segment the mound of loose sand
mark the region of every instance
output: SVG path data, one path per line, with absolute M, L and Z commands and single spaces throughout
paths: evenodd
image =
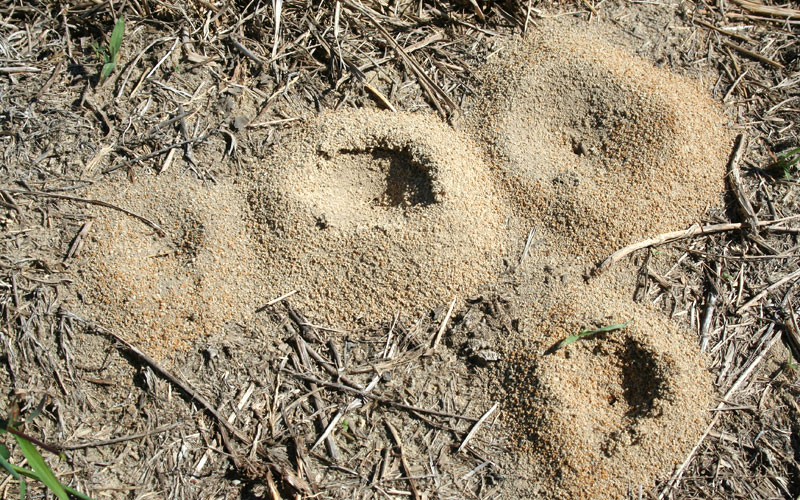
M 526 216 L 553 233 L 562 252 L 591 261 L 644 237 L 688 226 L 711 205 L 719 202 L 730 136 L 721 126 L 726 120 L 699 84 L 652 66 L 607 41 L 616 35 L 595 27 L 562 22 L 545 25 L 525 41 L 513 44 L 499 53 L 480 75 L 480 97 L 473 105 L 465 126 L 486 146 L 493 161 L 499 166 L 516 201 L 519 215 Z
M 96 188 L 93 196 L 146 216 L 164 230 L 167 236 L 161 237 L 140 222 L 117 211 L 95 210 L 96 217 L 77 270 L 80 276 L 85 315 L 133 341 L 157 358 L 167 358 L 174 350 L 184 350 L 194 342 L 222 329 L 230 322 L 242 322 L 253 313 L 265 296 L 255 263 L 255 253 L 246 229 L 246 202 L 237 187 L 229 184 L 207 186 L 187 177 L 158 177 L 143 175 L 134 183 Z
M 539 228 L 536 244 L 518 276 L 523 328 L 503 340 L 506 356 L 498 383 L 499 396 L 506 401 L 505 421 L 521 451 L 527 480 L 515 485 L 522 498 L 622 498 L 630 489 L 668 473 L 702 432 L 711 398 L 703 361 L 689 335 L 654 312 L 632 302 L 614 273 L 586 285 L 579 275 L 586 267 L 614 250 L 648 236 L 690 225 L 720 198 L 730 137 L 722 126 L 725 117 L 698 84 L 636 59 L 606 41 L 614 37 L 598 28 L 576 30 L 571 23 L 551 23 L 526 40 L 509 45 L 480 73 L 480 92 L 464 122 L 466 130 L 478 140 L 504 180 L 519 225 Z M 621 331 L 594 336 L 545 356 L 547 350 L 572 333 L 631 320 L 631 324 Z
M 623 498 L 630 490 L 666 474 L 683 459 L 702 431 L 711 405 L 710 381 L 695 345 L 682 330 L 658 313 L 636 304 L 613 290 L 613 284 L 599 282 L 587 287 L 567 287 L 530 302 L 524 314 L 523 335 L 506 340 L 507 357 L 498 380 L 498 394 L 506 403 L 505 420 L 520 448 L 525 476 L 540 479 L 516 485 L 522 498 Z M 622 330 L 592 335 L 546 355 L 559 341 L 577 332 L 630 321 Z
M 292 298 L 313 320 L 346 327 L 361 318 L 371 321 L 390 318 L 395 312 L 416 315 L 494 282 L 505 269 L 503 261 L 511 238 L 506 222 L 509 210 L 475 147 L 436 118 L 417 114 L 356 111 L 322 114 L 294 130 L 247 187 L 224 182 L 204 187 L 185 178 L 144 176 L 122 189 L 101 188 L 92 195 L 150 218 L 161 225 L 168 235 L 161 239 L 140 222 L 117 212 L 99 212 L 81 269 L 89 316 L 144 344 L 157 356 L 249 317 L 257 307 L 294 289 L 300 292 Z
M 342 323 L 361 317 L 373 320 L 390 317 L 396 310 L 415 315 L 498 279 L 510 236 L 504 223 L 509 212 L 478 153 L 466 140 L 435 118 L 418 114 L 366 111 L 324 113 L 296 130 L 271 159 L 250 198 L 258 230 L 260 266 L 268 282 L 281 283 L 283 291 L 301 289 L 305 297 L 300 300 L 311 310 L 324 311 L 329 322 Z
M 498 280 L 507 268 L 503 258 L 517 259 L 529 227 L 540 226 L 536 242 L 515 277 L 524 327 L 508 334 L 499 347 L 507 356 L 497 382 L 506 405 L 506 425 L 524 452 L 527 482 L 516 485 L 521 497 L 606 498 L 623 496 L 628 485 L 642 484 L 668 472 L 698 436 L 709 401 L 709 385 L 694 345 L 678 328 L 654 312 L 631 302 L 612 274 L 586 286 L 579 271 L 612 250 L 648 235 L 687 226 L 720 196 L 728 140 L 720 113 L 698 85 L 631 57 L 604 41 L 605 33 L 556 24 L 506 49 L 481 73 L 480 92 L 464 122 L 481 149 L 433 117 L 418 114 L 353 111 L 320 114 L 295 129 L 253 177 L 242 185 L 203 186 L 188 179 L 143 176 L 131 186 L 98 189 L 93 195 L 155 220 L 168 235 L 160 239 L 139 222 L 115 211 L 99 211 L 79 271 L 88 316 L 139 343 L 156 358 L 247 318 L 264 302 L 290 291 L 312 318 L 347 327 L 360 318 L 371 321 L 389 317 L 397 310 L 414 315 Z M 580 330 L 633 320 L 624 330 L 588 338 L 548 355 L 542 354 L 557 341 Z

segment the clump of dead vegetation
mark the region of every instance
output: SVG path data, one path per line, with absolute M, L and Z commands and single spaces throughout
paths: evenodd
M 642 52 L 659 36 L 653 56 L 674 67 L 715 71 L 714 94 L 730 108 L 732 125 L 742 133 L 730 162 L 730 192 L 726 209 L 709 214 L 700 227 L 726 225 L 725 229 L 673 239 L 664 259 L 651 244 L 634 255 L 641 268 L 636 299 L 655 304 L 697 332 L 697 341 L 708 354 L 720 397 L 705 435 L 670 478 L 630 493 L 633 498 L 685 498 L 741 495 L 796 498 L 800 491 L 800 416 L 796 362 L 800 355 L 797 317 L 799 174 L 791 161 L 799 145 L 800 15 L 796 7 L 735 0 L 729 3 L 625 4 L 585 0 L 560 4 L 460 2 L 169 2 L 155 1 L 55 3 L 0 1 L 0 336 L 0 414 L 31 414 L 44 397 L 40 416 L 26 427 L 26 434 L 65 453 L 64 461 L 45 455 L 60 482 L 94 497 L 294 497 L 365 498 L 387 496 L 488 498 L 502 496 L 508 480 L 498 458 L 510 449 L 496 431 L 497 406 L 474 404 L 485 396 L 485 362 L 475 363 L 473 354 L 458 357 L 441 342 L 467 323 L 498 335 L 506 323 L 506 300 L 480 296 L 463 312 L 443 308 L 420 320 L 398 318 L 347 333 L 345 341 L 329 341 L 328 332 L 278 300 L 265 306 L 261 323 L 231 326 L 226 334 L 173 359 L 170 368 L 103 328 L 75 315 L 70 269 L 91 225 L 85 206 L 125 210 L 83 195 L 91 183 L 133 181 L 145 169 L 162 172 L 174 169 L 207 181 L 244 172 L 281 138 L 286 127 L 320 110 L 359 106 L 432 111 L 455 122 L 463 97 L 471 92 L 470 73 L 495 50 L 497 36 L 515 36 L 533 28 L 540 17 L 556 15 L 611 19 L 642 40 Z M 0 483 L 1 495 L 17 496 L 20 483 L 10 478 Z M 116 44 L 113 27 L 125 18 L 125 36 Z M 265 331 L 285 340 L 277 345 L 263 345 Z M 159 225 L 142 214 L 130 214 L 157 231 Z M 100 63 L 92 46 L 110 49 Z

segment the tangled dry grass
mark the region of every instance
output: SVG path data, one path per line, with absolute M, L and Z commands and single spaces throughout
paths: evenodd
M 640 55 L 681 73 L 714 72 L 714 97 L 725 103 L 741 139 L 731 162 L 740 172 L 740 183 L 733 175 L 726 208 L 709 213 L 701 225 L 734 225 L 728 229 L 639 250 L 636 300 L 654 304 L 691 329 L 708 355 L 720 399 L 706 433 L 672 476 L 630 492 L 631 498 L 797 498 L 800 493 L 800 410 L 797 403 L 799 226 L 793 218 L 779 224 L 761 224 L 800 213 L 797 168 L 773 169 L 779 153 L 799 147 L 800 13 L 796 4 L 769 5 L 749 1 L 687 2 L 465 2 L 206 2 L 172 3 L 158 0 L 58 3 L 8 0 L 0 3 L 0 145 L 0 315 L 1 413 L 28 412 L 45 398 L 44 412 L 26 431 L 66 451 L 67 461 L 52 463 L 62 481 L 97 498 L 270 498 L 291 497 L 366 498 L 397 495 L 454 498 L 502 498 L 507 479 L 498 459 L 512 449 L 493 430 L 494 406 L 478 407 L 487 385 L 479 365 L 492 357 L 491 349 L 476 345 L 459 355 L 459 331 L 479 323 L 487 338 L 501 334 L 515 314 L 503 294 L 474 297 L 462 312 L 442 308 L 418 320 L 398 318 L 350 332 L 345 342 L 326 342 L 329 331 L 310 326 L 298 312 L 275 303 L 265 304 L 259 326 L 237 327 L 175 358 L 172 370 L 75 313 L 71 266 L 91 222 L 83 208 L 104 202 L 83 197 L 85 187 L 113 179 L 134 179 L 144 170 L 184 172 L 209 182 L 242 172 L 280 141 L 289 125 L 321 110 L 369 106 L 410 111 L 429 110 L 457 122 L 461 101 L 472 92 L 471 74 L 496 48 L 497 39 L 533 29 L 540 18 L 555 15 L 608 19 L 640 41 Z M 124 15 L 127 28 L 118 65 L 108 79 L 100 83 L 102 64 L 91 44 L 106 44 L 116 21 Z M 15 497 L 17 485 L 8 479 L 0 483 L 0 496 Z M 426 355 L 444 339 L 453 348 L 435 356 Z M 328 426 L 337 427 L 338 441 L 322 439 Z M 286 341 L 265 345 L 265 331 Z M 391 380 L 374 375 L 393 367 Z

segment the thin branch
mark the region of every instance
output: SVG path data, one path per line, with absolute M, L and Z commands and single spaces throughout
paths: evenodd
M 458 449 L 456 453 L 460 453 L 467 445 L 468 443 L 474 436 L 482 425 L 494 411 L 498 408 L 499 404 L 496 402 L 475 424 L 464 439 Z
M 593 272 L 593 275 L 598 275 L 633 252 L 646 248 L 684 239 L 716 233 L 741 229 L 744 225 L 741 223 L 726 223 L 704 226 L 694 225 L 685 230 L 664 233 L 655 237 L 638 242 L 625 247 L 617 251 L 612 254 L 598 265 Z M 794 215 L 778 219 L 758 222 L 758 227 L 766 227 L 791 220 L 800 219 L 800 215 Z
M 62 446 L 63 450 L 74 450 L 106 446 L 143 438 L 170 430 L 180 425 L 180 422 L 176 422 L 161 426 L 149 431 L 128 435 L 101 441 Z
M 423 500 L 417 488 L 416 483 L 413 477 L 412 471 L 406 459 L 401 440 L 399 434 L 391 423 L 387 422 L 385 423 L 397 448 L 403 470 L 409 484 L 414 500 Z
M 742 314 L 747 309 L 754 305 L 762 299 L 770 292 L 790 281 L 800 278 L 800 269 L 799 269 L 785 276 L 780 280 L 764 289 L 737 310 L 737 314 Z
M 720 409 L 724 408 L 728 400 L 742 385 L 745 382 L 771 349 L 781 338 L 781 334 L 775 334 L 767 342 L 766 340 L 772 334 L 774 327 L 774 323 L 769 326 L 764 338 L 766 345 L 753 360 L 748 367 L 744 370 L 736 381 L 725 394 L 722 400 L 714 410 L 714 417 L 700 438 L 681 465 L 658 496 L 658 500 L 663 500 L 677 484 L 681 479 L 686 469 L 691 462 L 702 443 L 711 431 L 718 421 L 721 414 Z
M 47 192 L 23 190 L 8 190 L 8 192 L 29 196 L 36 196 L 49 198 L 66 200 L 81 203 L 85 203 L 115 210 L 134 218 L 142 222 L 153 229 L 159 236 L 164 237 L 166 234 L 162 228 L 145 217 L 115 205 L 99 200 L 75 197 Z
M 471 417 L 417 407 L 385 398 L 363 390 L 359 390 L 345 385 L 321 380 L 309 376 L 284 369 L 282 371 L 300 379 L 343 392 L 357 395 L 363 398 L 370 399 L 380 404 L 408 411 L 416 412 L 448 418 L 455 418 L 476 423 L 479 419 Z
M 135 163 L 141 162 L 168 152 L 173 149 L 185 147 L 187 145 L 200 142 L 217 133 L 217 131 L 211 131 L 201 136 L 181 141 L 170 145 L 150 153 L 131 159 L 102 171 L 104 175 L 129 166 Z

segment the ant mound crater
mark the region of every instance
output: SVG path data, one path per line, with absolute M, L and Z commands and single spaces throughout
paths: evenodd
M 409 145 L 392 144 L 388 145 L 367 145 L 359 149 L 342 149 L 329 154 L 323 150 L 319 152 L 319 162 L 309 164 L 304 172 L 296 172 L 306 177 L 308 184 L 295 191 L 298 202 L 310 208 L 322 225 L 345 227 L 380 222 L 385 223 L 400 222 L 412 218 L 443 199 L 444 188 L 433 177 L 429 167 L 436 164 L 425 157 L 411 151 Z
M 526 451 L 527 465 L 542 482 L 538 484 L 560 498 L 623 498 L 629 484 L 649 484 L 681 461 L 687 449 L 702 430 L 711 401 L 708 376 L 703 369 L 703 360 L 681 330 L 659 313 L 627 301 L 601 286 L 593 286 L 588 289 L 558 292 L 526 313 L 525 339 L 519 342 L 528 348 L 512 350 L 498 381 L 506 401 L 507 424 L 520 447 Z M 551 349 L 570 334 L 616 323 L 622 318 L 630 322 L 621 329 L 589 335 L 559 349 Z M 538 485 L 527 485 L 530 494 Z
M 277 282 L 283 284 L 277 295 L 296 288 L 303 296 L 296 299 L 310 311 L 325 309 L 328 321 L 339 323 L 359 318 L 379 319 L 399 310 L 413 315 L 494 281 L 503 270 L 502 259 L 511 236 L 504 222 L 509 210 L 475 147 L 434 117 L 407 113 L 393 113 L 365 110 L 321 114 L 290 133 L 289 137 L 267 162 L 250 196 L 256 238 L 260 241 L 260 267 L 268 283 Z
M 132 183 L 94 187 L 93 196 L 148 218 L 165 232 L 163 237 L 139 221 L 121 212 L 104 209 L 90 209 L 95 217 L 76 269 L 80 284 L 80 309 L 84 316 L 134 342 L 158 359 L 168 359 L 172 353 L 251 315 L 263 298 L 246 227 L 246 203 L 236 187 L 225 183 L 205 187 L 193 179 L 142 174 Z
M 384 148 L 377 148 L 370 150 L 342 151 L 338 152 L 345 158 L 338 166 L 342 176 L 337 178 L 342 181 L 338 188 L 353 187 L 353 181 L 362 189 L 361 193 L 367 198 L 366 203 L 376 207 L 382 207 L 386 209 L 430 206 L 436 202 L 432 180 L 424 166 L 416 162 L 408 150 L 395 150 Z M 346 175 L 351 172 L 361 174 L 362 178 L 351 179 Z M 351 163 L 355 168 L 346 168 Z
M 562 236 L 562 247 L 591 260 L 642 238 L 688 226 L 710 205 L 719 202 L 731 136 L 724 130 L 725 117 L 700 84 L 627 54 L 621 47 L 608 42 L 614 37 L 601 32 L 601 28 L 576 29 L 568 22 L 551 22 L 532 36 L 507 48 L 482 71 L 480 96 L 472 103 L 466 127 L 486 145 L 487 151 L 509 184 L 519 210 Z

